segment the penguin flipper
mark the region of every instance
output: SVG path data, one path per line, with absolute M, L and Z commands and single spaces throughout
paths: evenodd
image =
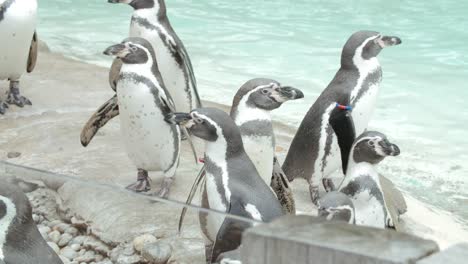
M 37 32 L 35 31 L 31 42 L 29 54 L 27 64 L 27 72 L 30 73 L 33 71 L 36 65 L 38 54 L 38 43 Z
M 111 88 L 115 91 L 116 91 L 117 82 L 119 78 L 121 68 L 123 63 L 122 63 L 121 59 L 117 58 L 115 58 L 111 66 L 109 73 L 109 83 Z
M 205 177 L 206 172 L 205 168 L 205 164 L 201 169 L 194 182 L 194 183 L 191 188 L 190 192 L 186 201 L 186 205 L 190 205 L 200 185 L 200 184 Z M 188 208 L 184 207 L 182 210 L 179 220 L 178 231 L 180 233 L 182 228 L 183 222 Z
M 338 139 L 338 144 L 340 148 L 342 163 L 343 174 L 346 174 L 349 158 L 350 152 L 353 144 L 356 137 L 354 123 L 352 117 L 351 112 L 346 110 L 347 111 L 337 108 L 335 108 L 330 115 L 329 122 L 333 129 Z
M 99 129 L 104 126 L 107 122 L 119 114 L 119 109 L 117 99 L 117 95 L 115 95 L 101 106 L 91 117 L 88 121 L 83 128 L 80 136 L 81 144 L 85 147 L 88 145 Z
M 236 250 L 240 245 L 242 234 L 245 230 L 251 226 L 251 223 L 246 222 L 226 217 L 221 227 L 218 231 L 216 238 L 213 248 L 211 259 L 212 263 L 216 263 L 216 261 L 221 254 L 225 252 Z M 245 209 L 245 207 L 240 204 L 238 200 L 237 202 L 233 201 L 235 202 L 231 202 L 228 214 L 243 216 L 247 216 L 248 214 Z
M 273 170 L 272 177 L 270 185 L 274 191 L 282 207 L 283 213 L 288 214 L 296 214 L 295 202 L 292 191 L 289 186 L 287 178 L 275 154 L 273 162 Z

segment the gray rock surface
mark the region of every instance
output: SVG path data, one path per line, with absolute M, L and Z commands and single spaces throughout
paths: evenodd
M 149 261 L 154 264 L 166 264 L 171 257 L 172 253 L 172 249 L 169 243 L 168 243 L 164 241 L 160 241 L 158 242 L 151 243 L 144 245 L 144 246 L 141 253 L 142 253 L 142 257 L 148 261 Z

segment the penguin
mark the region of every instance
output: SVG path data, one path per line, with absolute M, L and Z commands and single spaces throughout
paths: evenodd
M 352 147 L 345 179 L 338 191 L 348 196 L 354 205 L 355 211 L 355 224 L 360 225 L 369 226 L 379 228 L 394 228 L 394 224 L 397 219 L 393 219 L 389 209 L 389 200 L 384 193 L 382 180 L 376 168 L 376 167 L 382 160 L 389 156 L 397 156 L 401 153 L 398 146 L 390 142 L 384 134 L 374 131 L 367 131 L 358 137 Z
M 372 115 L 376 102 L 382 75 L 382 70 L 377 57 L 383 48 L 401 44 L 401 39 L 393 36 L 384 36 L 374 31 L 360 31 L 353 34 L 344 45 L 341 56 L 341 66 L 331 82 L 311 107 L 302 121 L 292 142 L 282 167 L 290 182 L 296 178 L 305 178 L 308 182 L 312 202 L 316 204 L 319 197 L 319 184 L 321 179 L 327 191 L 334 190 L 333 183 L 327 177 L 341 167 L 345 172 L 350 149 L 356 136 L 364 132 Z
M 28 199 L 24 193 L 16 186 L 3 181 L 0 185 L 0 263 L 17 264 L 62 264 L 62 262 L 55 252 L 48 246 L 47 242 L 43 239 L 32 218 L 32 209 Z
M 328 193 L 322 197 L 318 201 L 318 217 L 330 221 L 340 221 L 345 222 L 351 224 L 355 224 L 355 210 L 354 205 L 350 198 L 345 194 L 338 191 L 333 191 Z
M 20 78 L 26 72 L 31 73 L 34 69 L 37 61 L 38 49 L 38 40 L 36 32 L 37 4 L 37 0 L 0 0 L 0 80 L 9 80 L 9 88 L 6 101 L 0 100 L 0 114 L 4 114 L 11 103 L 19 107 L 24 107 L 24 105 L 32 105 L 31 101 L 20 94 Z
M 169 21 L 166 12 L 165 2 L 162 0 L 109 0 L 109 3 L 118 3 L 129 4 L 134 10 L 131 21 L 129 37 L 141 37 L 146 39 L 151 43 L 156 56 L 158 59 L 158 67 L 167 89 L 172 96 L 177 110 L 187 112 L 202 105 L 198 94 L 196 81 L 192 65 L 187 52 L 182 42 L 176 34 Z M 114 96 L 97 109 L 85 125 L 82 130 L 80 139 L 83 146 L 86 147 L 100 128 L 113 118 L 119 115 L 117 96 Z M 115 91 L 120 70 L 122 63 L 120 59 L 116 58 L 112 64 L 109 74 L 109 81 L 111 88 Z
M 263 181 L 249 157 L 245 151 L 240 130 L 230 116 L 221 110 L 214 108 L 202 108 L 193 110 L 189 113 L 175 113 L 167 119 L 186 127 L 193 136 L 201 138 L 205 141 L 205 155 L 204 159 L 206 172 L 202 195 L 202 207 L 263 222 L 268 222 L 284 214 L 281 206 L 268 185 Z M 215 263 L 221 253 L 236 250 L 241 242 L 241 232 L 253 225 L 248 222 L 237 221 L 220 214 L 212 214 L 200 213 L 200 225 L 206 241 L 206 255 L 208 263 Z
M 121 43 L 110 47 L 103 51 L 105 55 L 115 56 L 123 62 L 116 87 L 122 136 L 129 156 L 138 169 L 137 182 L 126 188 L 138 192 L 150 191 L 148 171 L 161 171 L 165 176 L 161 190 L 157 193 L 160 197 L 167 198 L 179 162 L 181 133 L 177 125 L 171 124 L 165 121 L 165 116 L 175 110 L 171 96 L 167 91 L 158 69 L 155 55 L 152 46 L 147 40 L 140 38 L 127 38 Z
M 285 176 L 278 168 L 280 168 L 279 162 L 275 155 L 275 136 L 273 130 L 272 118 L 270 112 L 278 108 L 286 101 L 304 98 L 304 94 L 301 90 L 288 86 L 283 86 L 275 80 L 263 78 L 255 78 L 244 83 L 240 88 L 234 97 L 230 113 L 231 119 L 232 117 L 240 130 L 245 151 L 254 164 L 260 176 L 266 183 L 272 187 L 281 203 L 285 212 L 295 214 L 295 206 L 293 197 Z M 273 174 L 275 164 L 276 170 Z

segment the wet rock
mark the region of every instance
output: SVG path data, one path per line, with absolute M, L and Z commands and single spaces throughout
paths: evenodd
M 152 235 L 148 234 L 144 234 L 135 238 L 133 241 L 133 246 L 136 251 L 141 252 L 141 251 L 146 244 L 148 244 L 156 242 L 158 240 Z
M 50 246 L 49 247 L 53 249 L 55 253 L 59 254 L 60 250 L 59 246 L 55 243 L 53 242 L 48 242 L 46 243 Z
M 143 248 L 141 252 L 143 258 L 155 264 L 163 264 L 167 263 L 170 258 L 172 254 L 172 250 L 171 246 L 167 243 L 163 241 L 159 241 L 154 243 L 146 244 Z
M 16 158 L 22 155 L 20 154 L 22 153 L 18 152 L 12 151 L 14 152 L 8 152 L 7 154 L 7 158 L 12 159 L 12 158 Z
M 65 247 L 60 250 L 60 255 L 61 255 L 65 257 L 70 260 L 74 259 L 78 255 L 77 252 L 72 249 L 73 248 L 67 247 Z
M 60 232 L 58 231 L 53 231 L 48 234 L 50 241 L 55 242 L 53 243 L 58 243 L 61 237 Z
M 61 237 L 59 241 L 58 240 L 58 245 L 61 247 L 68 245 L 69 243 L 73 238 L 73 236 L 67 233 L 64 233 Z

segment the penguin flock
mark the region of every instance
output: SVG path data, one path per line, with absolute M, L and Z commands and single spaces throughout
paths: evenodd
M 320 218 L 380 228 L 394 228 L 399 216 L 391 213 L 395 206 L 383 189 L 383 180 L 376 167 L 386 157 L 400 155 L 400 149 L 383 134 L 376 131 L 368 131 L 367 127 L 375 108 L 383 72 L 377 57 L 384 48 L 401 44 L 401 39 L 395 36 L 386 36 L 374 31 L 359 31 L 351 35 L 343 47 L 340 68 L 333 79 L 306 113 L 292 141 L 283 165 L 275 154 L 276 147 L 271 112 L 286 102 L 304 98 L 304 92 L 294 87 L 284 85 L 273 79 L 255 78 L 244 83 L 235 94 L 229 114 L 219 109 L 203 107 L 198 91 L 193 67 L 186 49 L 170 24 L 164 0 L 108 0 L 109 3 L 127 4 L 133 8 L 129 32 L 123 41 L 107 48 L 103 53 L 114 58 L 109 74 L 109 83 L 115 94 L 94 112 L 82 129 L 80 139 L 83 146 L 88 146 L 99 129 L 114 117 L 119 116 L 121 133 L 127 154 L 137 170 L 137 180 L 126 188 L 135 192 L 148 192 L 152 188 L 149 172 L 160 172 L 165 178 L 155 195 L 167 199 L 178 168 L 184 139 L 189 142 L 196 160 L 199 160 L 191 140 L 199 140 L 204 143 L 203 165 L 188 196 L 187 203 L 191 202 L 201 184 L 201 203 L 202 207 L 267 223 L 282 215 L 297 213 L 290 182 L 298 178 L 305 179 L 309 188 L 311 201 L 317 208 L 317 214 Z M 32 102 L 19 94 L 19 80 L 22 74 L 33 70 L 37 58 L 36 1 L 16 0 L 0 0 L 0 79 L 9 79 L 10 87 L 6 102 L 0 101 L 0 114 L 4 113 L 10 103 L 21 107 Z M 37 258 L 35 263 L 61 263 L 50 250 L 46 248 L 29 220 L 31 212 L 26 199 L 15 188 L 5 188 L 0 187 L 0 263 L 32 263 L 21 258 L 33 258 L 40 250 L 47 253 L 38 254 L 49 259 L 44 261 Z M 207 264 L 221 262 L 224 254 L 240 248 L 242 231 L 252 226 L 218 214 L 199 213 L 200 229 L 205 239 Z M 31 244 L 30 254 L 18 254 L 12 244 L 19 241 L 11 235 L 25 229 L 24 234 L 39 241 Z M 27 220 L 20 223 L 16 220 L 21 213 Z M 179 225 L 180 230 L 186 211 L 182 211 Z M 340 174 L 338 181 L 330 176 Z M 24 229 L 17 228 L 21 224 L 29 226 Z

